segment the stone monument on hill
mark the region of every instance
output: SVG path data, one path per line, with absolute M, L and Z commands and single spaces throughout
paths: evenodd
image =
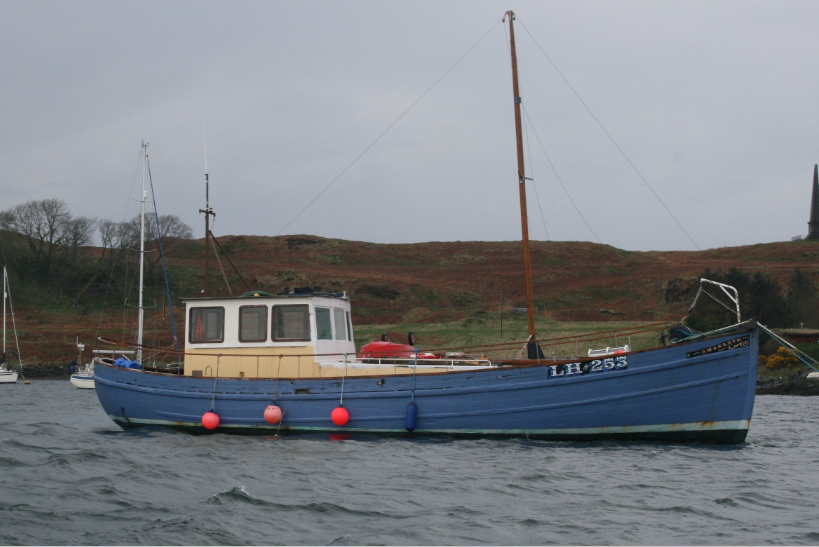
M 808 223 L 809 227 L 809 231 L 807 239 L 815 240 L 819 239 L 819 165 L 815 165 L 814 169 L 813 184 L 811 203 L 810 219 Z

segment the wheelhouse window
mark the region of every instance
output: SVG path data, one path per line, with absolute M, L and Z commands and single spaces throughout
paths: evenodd
M 273 307 L 272 335 L 274 341 L 310 341 L 310 334 L 309 305 L 283 305 Z
M 316 316 L 317 338 L 319 340 L 333 340 L 330 311 L 330 308 L 325 308 L 315 307 Z
M 219 343 L 224 341 L 224 307 L 197 307 L 190 310 L 190 323 L 189 338 L 191 343 Z
M 346 315 L 347 335 L 347 339 L 348 341 L 352 341 L 352 332 L 351 317 L 351 313 L 348 311 L 346 311 Z
M 344 310 L 340 308 L 333 308 L 333 318 L 335 326 L 335 340 L 346 340 L 347 336 Z
M 241 306 L 239 312 L 239 338 L 240 342 L 263 342 L 267 340 L 267 306 Z

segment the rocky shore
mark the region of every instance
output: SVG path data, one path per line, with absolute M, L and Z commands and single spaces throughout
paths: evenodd
M 71 375 L 71 361 L 65 361 L 63 362 L 49 362 L 30 364 L 24 364 L 22 374 L 27 378 L 52 379 L 69 379 Z M 20 367 L 16 365 L 14 366 L 9 366 L 9 370 L 20 372 Z
M 795 370 L 797 371 L 762 372 L 758 375 L 756 393 L 759 395 L 789 395 L 806 396 L 819 395 L 819 378 L 808 378 L 809 370 Z

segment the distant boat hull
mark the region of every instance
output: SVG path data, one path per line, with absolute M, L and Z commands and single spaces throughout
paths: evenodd
M 757 328 L 753 326 L 724 335 L 626 355 L 618 361 L 608 360 L 545 361 L 464 371 L 416 375 L 413 401 L 417 406 L 417 426 L 411 434 L 406 428 L 406 410 L 412 396 L 413 375 L 348 377 L 344 383 L 343 404 L 351 418 L 343 427 L 334 426 L 329 415 L 340 403 L 342 379 L 230 379 L 196 378 L 130 370 L 97 363 L 94 374 L 98 396 L 106 413 L 124 429 L 146 425 L 158 425 L 203 432 L 200 417 L 212 407 L 221 420 L 216 431 L 240 433 L 291 433 L 310 432 L 497 437 L 517 436 L 556 440 L 613 438 L 725 443 L 743 443 L 750 425 L 756 384 Z M 285 411 L 280 425 L 267 424 L 262 416 L 266 407 L 274 402 Z
M 0 383 L 15 383 L 18 378 L 18 373 L 13 371 L 0 370 Z
M 76 373 L 71 375 L 70 382 L 75 387 L 82 389 L 95 389 L 95 384 L 93 374 L 87 373 Z

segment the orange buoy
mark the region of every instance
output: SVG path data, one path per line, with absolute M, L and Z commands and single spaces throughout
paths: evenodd
M 348 422 L 349 418 L 349 413 L 346 409 L 341 406 L 337 406 L 332 412 L 331 415 L 331 419 L 334 424 L 338 426 L 343 426 Z
M 206 429 L 211 430 L 215 429 L 219 425 L 220 421 L 219 415 L 212 411 L 208 411 L 203 415 L 201 420 L 202 424 Z
M 264 418 L 267 423 L 274 424 L 278 424 L 282 420 L 283 414 L 281 408 L 275 405 L 269 405 L 264 412 Z

